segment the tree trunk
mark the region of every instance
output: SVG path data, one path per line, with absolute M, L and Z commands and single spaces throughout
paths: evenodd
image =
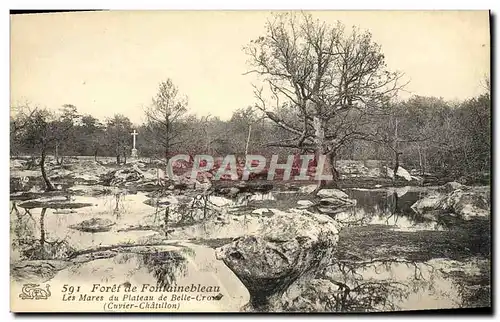
M 417 149 L 419 157 L 419 163 L 420 171 L 420 175 L 423 176 L 424 174 L 424 168 L 422 154 L 421 150 L 420 145 L 417 144 Z
M 47 176 L 45 168 L 45 159 L 46 153 L 45 148 L 42 150 L 40 163 L 41 173 L 43 178 L 46 185 L 46 191 L 54 191 L 55 189 L 54 185 L 52 184 Z
M 394 167 L 393 172 L 394 170 L 393 177 L 393 181 L 396 181 L 397 172 L 399 168 L 399 155 L 402 154 L 396 151 L 395 152 L 395 160 Z
M 340 177 L 340 175 L 336 168 L 336 156 L 338 156 L 334 153 L 331 153 L 329 157 L 330 158 L 332 174 L 333 176 L 333 182 L 337 187 L 337 183 Z
M 248 155 L 249 141 L 250 141 L 251 133 L 251 125 L 249 125 L 247 138 L 246 142 L 245 151 L 245 161 L 246 159 L 246 155 Z
M 40 217 L 40 245 L 42 246 L 44 245 L 46 240 L 44 223 L 45 217 L 46 212 L 47 208 L 42 208 L 41 214 Z
M 319 158 L 324 155 L 327 156 L 323 166 L 322 173 L 320 174 L 327 175 L 333 175 L 332 167 L 331 154 L 332 153 L 325 155 L 325 145 L 324 125 L 322 121 L 319 117 L 315 116 L 313 118 L 313 125 L 315 132 L 315 142 L 316 150 L 315 155 L 317 160 L 319 161 Z M 317 185 L 315 192 L 316 192 L 325 186 L 327 182 L 326 180 L 318 180 Z
M 168 227 L 169 213 L 169 209 L 167 208 L 165 208 L 164 221 L 164 228 L 165 236 L 168 237 Z
M 120 154 L 116 154 L 116 162 L 118 166 L 120 163 Z
M 395 154 L 395 160 L 394 167 L 393 172 L 394 170 L 393 177 L 393 181 L 396 181 L 397 171 L 399 168 L 399 154 L 401 153 L 398 153 L 398 120 L 399 119 L 395 118 L 395 126 L 394 143 L 393 150 Z
M 55 154 L 54 156 L 57 164 L 59 165 L 59 156 L 58 152 L 59 148 L 59 144 L 57 142 L 55 145 Z
M 124 157 L 124 164 L 128 163 L 127 162 L 127 156 L 125 151 L 123 155 Z
M 97 159 L 98 152 L 98 148 L 96 148 L 94 152 L 94 159 L 97 163 L 98 160 Z

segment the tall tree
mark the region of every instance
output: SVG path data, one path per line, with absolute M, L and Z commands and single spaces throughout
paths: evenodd
M 104 132 L 104 127 L 99 121 L 99 120 L 91 115 L 87 114 L 82 116 L 81 123 L 80 134 L 83 138 L 84 144 L 83 150 L 85 155 L 87 155 L 91 152 L 94 157 L 95 161 L 97 161 L 97 156 L 103 140 Z
M 75 105 L 69 104 L 64 104 L 60 110 L 59 117 L 53 122 L 53 126 L 55 138 L 55 146 L 54 155 L 57 163 L 61 164 L 63 161 L 64 154 L 69 152 L 74 147 L 74 143 L 76 139 L 74 131 L 75 127 L 75 122 L 80 116 Z M 59 160 L 59 156 L 61 157 Z
M 257 107 L 263 111 L 268 118 L 290 133 L 292 137 L 288 141 L 274 143 L 279 146 L 287 146 L 312 151 L 318 156 L 324 155 L 326 159 L 324 173 L 334 175 L 332 163 L 336 151 L 350 140 L 363 135 L 357 128 L 371 111 L 386 105 L 399 89 L 398 81 L 402 74 L 387 71 L 385 62 L 380 46 L 373 42 L 371 34 L 354 28 L 348 33 L 340 22 L 335 27 L 313 19 L 310 14 L 279 13 L 266 23 L 266 34 L 251 42 L 246 48 L 252 68 L 249 72 L 259 74 L 271 94 L 272 103 L 268 102 L 262 88 L 256 88 L 255 94 L 258 99 Z M 271 106 L 276 110 L 286 105 L 293 110 L 295 121 L 286 120 L 270 110 Z M 318 182 L 319 189 L 326 182 Z
M 124 157 L 124 161 L 126 164 L 126 157 L 131 148 L 131 138 L 132 124 L 128 117 L 124 116 L 120 114 L 115 114 L 113 118 L 107 120 L 106 125 L 106 133 L 108 149 L 115 152 L 116 160 L 117 164 L 121 164 L 120 163 L 122 155 Z
M 40 162 L 40 168 L 42 176 L 46 186 L 46 190 L 49 191 L 56 190 L 46 173 L 45 164 L 47 153 L 55 144 L 60 137 L 66 134 L 70 131 L 70 126 L 66 127 L 66 128 L 55 122 L 56 118 L 54 114 L 45 109 L 37 108 L 31 116 L 28 121 L 20 132 L 18 138 L 32 153 L 40 153 L 41 157 Z
M 155 145 L 161 148 L 165 159 L 167 160 L 172 149 L 181 143 L 180 137 L 182 124 L 182 119 L 185 115 L 187 111 L 187 98 L 180 95 L 178 88 L 173 83 L 170 78 L 165 81 L 160 83 L 157 95 L 152 99 L 152 103 L 145 111 L 147 119 L 148 129 L 153 135 Z

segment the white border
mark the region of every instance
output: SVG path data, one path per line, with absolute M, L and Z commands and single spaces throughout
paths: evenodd
M 0 25 L 0 34 L 4 44 L 9 44 L 9 9 L 86 9 L 151 10 L 155 9 L 172 10 L 215 10 L 220 9 L 237 10 L 305 9 L 320 10 L 359 10 L 363 9 L 390 10 L 430 10 L 434 9 L 455 10 L 480 10 L 491 9 L 493 13 L 498 15 L 500 0 L 451 1 L 425 0 L 414 1 L 410 3 L 406 1 L 371 0 L 348 0 L 341 2 L 333 2 L 322 0 L 316 0 L 298 1 L 294 0 L 282 1 L 263 0 L 245 1 L 232 0 L 218 1 L 189 0 L 172 2 L 147 0 L 133 1 L 105 1 L 101 0 L 75 1 L 38 1 L 34 0 L 14 1 L 2 1 L 2 19 Z M 0 169 L 3 184 L 0 196 L 4 210 L 8 210 L 9 173 L 8 152 L 9 140 L 9 128 L 7 124 L 10 103 L 9 98 L 9 46 L 4 46 L 1 52 L 1 60 L 5 71 L 2 76 L 2 104 L 5 115 L 2 119 L 5 123 L 0 128 L 4 155 L 0 160 L 1 164 Z M 9 292 L 7 287 L 10 283 L 9 270 L 6 259 L 10 258 L 8 212 L 2 215 L 4 221 L 2 239 L 2 253 L 0 257 L 4 260 L 0 275 L 5 286 L 1 291 L 2 315 L 2 321 L 12 320 L 16 317 L 9 313 Z M 151 318 L 193 320 L 201 317 L 191 316 L 168 316 L 160 315 Z M 300 315 L 298 319 L 316 320 L 322 318 L 335 319 L 348 317 L 345 316 L 308 316 Z M 257 318 L 264 321 L 292 317 L 266 316 L 238 316 L 238 318 Z M 386 319 L 392 317 L 383 315 L 365 316 L 356 315 L 351 317 L 358 319 Z M 125 316 L 129 321 L 139 321 L 149 319 L 149 315 L 137 316 Z M 116 318 L 116 316 L 84 316 L 92 319 L 107 320 Z M 420 316 L 427 321 L 441 320 L 445 317 Z M 491 45 L 498 44 L 498 34 L 495 34 Z M 68 317 L 64 315 L 63 320 L 76 320 L 79 316 Z M 500 219 L 495 218 L 494 236 Z M 495 120 L 496 125 L 500 122 L 497 109 Z M 494 198 L 498 200 L 498 189 L 496 189 Z M 219 319 L 217 315 L 203 318 Z M 222 316 L 233 320 L 237 316 Z M 499 87 L 495 81 L 493 91 Z M 403 316 L 395 316 L 394 319 L 403 319 Z M 497 289 L 495 280 L 493 292 Z M 463 316 L 467 319 L 476 319 L 472 317 Z M 495 163 L 495 170 L 498 162 L 498 156 Z M 498 294 L 495 294 L 494 299 L 498 299 Z M 453 319 L 456 317 L 448 317 L 444 319 Z M 495 66 L 493 72 L 498 71 Z

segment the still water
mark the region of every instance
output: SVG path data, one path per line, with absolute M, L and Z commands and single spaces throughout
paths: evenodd
M 249 300 L 249 294 L 237 277 L 220 261 L 215 258 L 214 247 L 230 242 L 233 237 L 257 233 L 262 223 L 256 213 L 272 216 L 273 211 L 299 207 L 297 201 L 311 199 L 309 195 L 297 193 L 274 192 L 266 194 L 254 194 L 233 199 L 213 196 L 202 202 L 213 210 L 212 216 L 204 211 L 202 216 L 211 216 L 211 220 L 195 220 L 202 215 L 190 213 L 188 221 L 184 220 L 183 208 L 173 203 L 170 209 L 154 207 L 147 204 L 148 197 L 144 193 L 111 195 L 98 197 L 75 196 L 73 202 L 93 204 L 91 206 L 74 209 L 36 209 L 26 210 L 18 206 L 16 211 L 11 211 L 11 229 L 14 239 L 38 239 L 43 234 L 46 241 L 65 241 L 77 252 L 82 254 L 91 249 L 104 249 L 113 251 L 103 258 L 80 261 L 57 272 L 50 280 L 51 285 L 56 289 L 71 281 L 89 284 L 123 283 L 161 285 L 200 283 L 220 286 L 220 290 L 212 295 L 223 294 L 218 300 L 187 304 L 181 310 L 216 311 L 237 311 Z M 365 298 L 378 296 L 370 285 L 379 287 L 376 292 L 385 291 L 386 301 L 371 303 L 371 310 L 448 308 L 459 307 L 463 304 L 463 290 L 447 269 L 453 261 L 444 257 L 417 263 L 398 258 L 372 263 L 355 263 L 355 269 L 350 271 L 335 270 L 330 272 L 332 278 L 352 286 L 351 303 L 366 302 Z M 430 192 L 433 188 L 414 188 L 406 187 L 395 189 L 351 189 L 347 191 L 349 197 L 357 200 L 357 205 L 335 215 L 340 225 L 352 226 L 361 225 L 367 227 L 384 225 L 391 230 L 418 233 L 425 231 L 446 232 L 450 226 L 418 216 L 411 208 L 412 204 Z M 113 224 L 108 231 L 92 233 L 70 228 L 92 218 L 106 219 Z M 463 262 L 454 266 L 463 268 L 460 274 L 475 276 L 483 274 L 476 266 Z M 23 257 L 18 247 L 12 247 L 11 260 L 15 262 Z M 340 309 L 347 310 L 364 310 L 354 304 Z M 405 245 L 409 250 L 413 245 Z

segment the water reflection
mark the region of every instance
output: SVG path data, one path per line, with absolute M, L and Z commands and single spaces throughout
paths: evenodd
M 141 255 L 140 259 L 151 274 L 156 278 L 158 287 L 168 287 L 174 284 L 178 277 L 185 277 L 187 273 L 187 260 L 183 255 L 175 251 L 164 251 L 166 252 L 146 253 Z
M 194 239 L 223 239 L 258 233 L 263 224 L 263 215 L 252 214 L 253 208 L 261 207 L 286 211 L 297 206 L 297 201 L 307 199 L 307 194 L 274 193 L 241 195 L 232 200 L 222 197 L 201 195 L 182 199 L 165 207 L 151 206 L 143 202 L 149 198 L 141 193 L 130 195 L 121 193 L 100 197 L 75 196 L 75 202 L 92 203 L 91 207 L 76 209 L 74 213 L 58 213 L 48 208 L 25 209 L 18 207 L 15 200 L 11 205 L 12 250 L 21 249 L 25 259 L 64 257 L 69 250 L 68 244 L 77 249 L 95 248 L 101 245 L 113 245 L 138 242 L 157 233 L 152 230 L 159 227 L 167 238 L 183 240 Z M 433 268 L 436 264 L 409 262 L 402 259 L 379 259 L 368 262 L 357 259 L 338 262 L 320 277 L 331 282 L 337 288 L 323 301 L 330 304 L 329 311 L 369 311 L 380 310 L 455 307 L 461 305 L 469 306 L 480 298 L 487 298 L 484 287 L 475 292 L 470 288 L 460 289 L 460 283 L 455 284 Z M 101 259 L 75 267 L 75 274 L 93 270 L 89 275 L 94 279 L 118 280 L 122 282 L 137 273 L 137 281 L 156 283 L 161 286 L 169 286 L 181 279 L 188 281 L 198 278 L 200 265 L 207 265 L 207 272 L 224 281 L 229 278 L 218 274 L 214 268 L 227 273 L 227 268 L 215 260 L 212 250 L 202 249 L 204 260 L 197 259 L 196 267 L 191 267 L 192 261 L 182 250 L 168 251 L 159 250 L 150 252 L 119 254 L 113 259 Z M 356 206 L 335 215 L 337 222 L 353 226 L 378 224 L 391 227 L 395 230 L 443 230 L 441 223 L 420 217 L 411 208 L 412 204 L 426 195 L 425 190 L 416 191 L 406 187 L 397 189 L 375 190 L 351 189 L 347 191 L 349 197 L 357 200 Z M 72 230 L 68 228 L 90 218 L 104 218 L 117 222 L 109 233 L 89 233 Z M 43 254 L 24 251 L 34 244 L 45 250 Z M 73 277 L 60 275 L 58 280 L 62 283 Z M 47 251 L 47 244 L 54 245 L 59 251 Z M 130 226 L 143 227 L 142 231 L 127 230 Z M 475 285 L 480 283 L 490 285 L 483 281 L 474 281 Z
M 357 205 L 349 210 L 337 215 L 335 219 L 349 226 L 356 225 L 378 224 L 390 226 L 393 226 L 395 230 L 411 231 L 426 230 L 445 230 L 444 222 L 437 221 L 422 217 L 414 211 L 411 207 L 414 203 L 427 195 L 425 191 L 420 189 L 414 190 L 410 187 L 403 187 L 384 190 L 380 189 L 375 189 L 371 190 L 365 189 L 350 189 L 346 191 L 350 198 L 357 199 Z
M 325 272 L 322 277 L 330 281 L 337 286 L 337 290 L 332 294 L 331 306 L 327 309 L 338 312 L 362 312 L 385 311 L 416 309 L 451 308 L 456 307 L 461 300 L 459 292 L 454 283 L 443 276 L 436 267 L 427 262 L 421 263 L 398 258 L 386 258 L 363 261 L 340 261 L 336 263 Z

